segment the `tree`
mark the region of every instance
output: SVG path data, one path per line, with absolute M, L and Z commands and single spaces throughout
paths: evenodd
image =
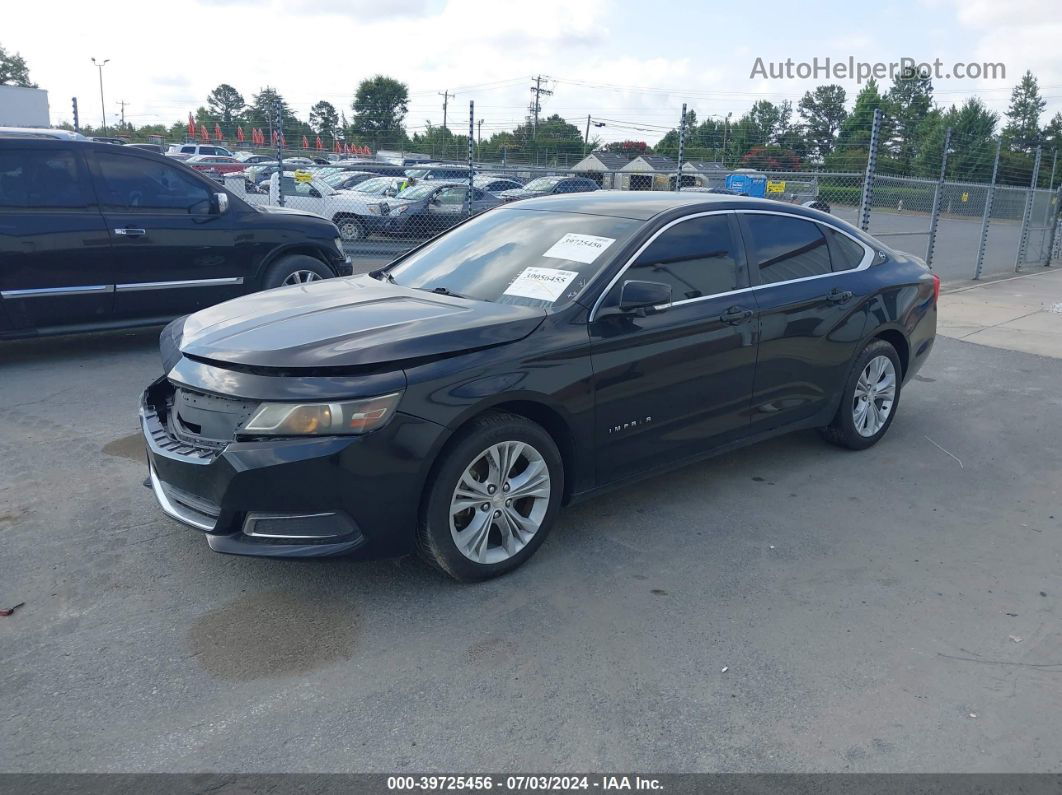
M 970 98 L 960 107 L 952 106 L 944 112 L 931 111 L 920 131 L 919 150 L 915 159 L 915 170 L 920 176 L 938 177 L 946 130 L 951 127 L 952 131 L 947 168 L 947 177 L 953 179 L 988 182 L 991 177 L 995 148 L 994 136 L 998 115 L 988 110 L 979 98 Z
M 207 107 L 212 115 L 222 123 L 229 124 L 239 120 L 242 116 L 245 106 L 244 97 L 230 84 L 221 83 L 207 96 Z
M 382 75 L 377 75 L 360 83 L 351 106 L 354 113 L 352 127 L 356 134 L 376 141 L 405 140 L 405 132 L 402 125 L 408 109 L 409 96 L 407 86 L 398 80 Z
M 1018 85 L 1013 89 L 1009 108 L 1006 113 L 1008 122 L 1003 131 L 1004 139 L 1015 149 L 1026 152 L 1032 151 L 1040 142 L 1039 118 L 1046 105 L 1046 101 L 1040 95 L 1037 80 L 1030 71 L 1026 71 Z
M 617 142 L 610 142 L 603 147 L 603 151 L 622 154 L 631 159 L 643 155 L 652 154 L 653 150 L 647 143 L 643 141 L 626 140 Z
M 512 133 L 521 150 L 529 153 L 534 162 L 539 162 L 541 153 L 546 161 L 560 162 L 562 156 L 567 160 L 582 158 L 583 148 L 583 132 L 556 113 L 538 121 L 537 132 L 531 120 L 519 126 Z
M 1047 152 L 1055 152 L 1062 148 L 1062 112 L 1057 112 L 1043 130 L 1042 135 L 1043 146 Z
M 248 123 L 263 130 L 267 136 L 275 123 L 276 111 L 276 106 L 279 101 L 281 109 L 284 131 L 289 130 L 298 124 L 298 120 L 285 100 L 274 88 L 267 86 L 261 89 L 252 99 L 251 103 L 247 107 L 247 119 Z
M 776 146 L 754 146 L 741 159 L 741 167 L 775 171 L 799 171 L 801 163 L 800 158 L 795 152 Z
M 819 157 L 826 157 L 834 148 L 836 134 L 847 116 L 845 108 L 846 95 L 844 90 L 840 85 L 832 84 L 817 87 L 813 92 L 806 92 L 798 104 L 798 111 L 806 126 L 808 142 Z
M 749 138 L 751 142 L 766 146 L 774 140 L 782 120 L 782 108 L 767 100 L 760 100 L 755 103 L 747 114 L 739 120 L 738 125 L 748 125 Z
M 335 138 L 340 124 L 340 117 L 335 107 L 329 102 L 323 100 L 318 102 L 311 108 L 309 116 L 309 124 L 318 134 Z
M 919 136 L 920 129 L 933 108 L 931 77 L 928 70 L 919 70 L 914 67 L 906 67 L 897 74 L 888 93 L 888 111 L 891 122 L 891 134 L 887 140 L 891 152 L 896 159 L 899 166 L 905 173 L 909 171 L 918 152 Z
M 10 54 L 0 45 L 0 85 L 10 85 L 35 88 L 36 84 L 30 81 L 28 67 L 23 57 L 17 53 Z

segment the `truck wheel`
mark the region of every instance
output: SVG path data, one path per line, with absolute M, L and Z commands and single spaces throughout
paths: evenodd
M 341 238 L 345 241 L 356 241 L 364 239 L 368 236 L 367 231 L 363 223 L 353 216 L 337 216 L 334 220 L 339 230 Z
M 263 289 L 270 289 L 278 287 L 300 284 L 323 279 L 332 278 L 335 274 L 322 262 L 308 255 L 296 254 L 283 257 L 269 266 L 263 280 Z

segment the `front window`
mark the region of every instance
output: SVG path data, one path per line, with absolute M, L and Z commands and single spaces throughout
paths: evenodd
M 418 179 L 423 179 L 431 173 L 431 170 L 426 168 L 412 168 L 404 170 L 405 176 Z
M 371 178 L 354 187 L 355 191 L 373 195 L 381 195 L 394 184 L 393 178 Z
M 427 185 L 418 185 L 404 189 L 397 194 L 397 198 L 411 200 L 421 200 L 427 198 L 433 191 L 437 190 L 437 186 Z
M 553 309 L 569 304 L 641 226 L 642 222 L 625 218 L 568 213 L 543 212 L 505 208 L 486 213 L 451 230 L 390 268 L 388 272 L 397 284 L 429 291 L 441 288 L 473 299 Z

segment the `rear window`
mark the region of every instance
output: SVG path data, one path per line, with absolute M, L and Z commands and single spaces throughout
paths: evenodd
M 72 152 L 57 150 L 33 150 L 20 149 L 0 152 L 0 206 L 40 208 L 79 208 L 89 204 L 80 179 L 77 160 Z
M 788 281 L 826 274 L 832 271 L 829 248 L 821 227 L 811 221 L 789 216 L 747 213 L 742 215 L 751 234 L 754 267 L 758 268 L 762 284 L 767 284 Z
M 860 265 L 866 253 L 864 247 L 842 232 L 827 227 L 824 231 L 833 244 L 831 258 L 834 272 L 855 269 Z

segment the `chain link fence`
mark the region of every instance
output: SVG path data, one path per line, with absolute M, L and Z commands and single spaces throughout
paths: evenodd
M 1037 150 L 1031 175 L 1015 166 L 1013 157 L 998 142 L 969 144 L 953 139 L 950 128 L 936 144 L 927 144 L 905 164 L 878 139 L 883 116 L 875 110 L 869 141 L 839 140 L 825 162 L 843 162 L 861 170 L 828 171 L 807 160 L 787 169 L 737 168 L 750 162 L 726 163 L 725 137 L 721 162 L 695 160 L 705 149 L 686 149 L 685 111 L 679 128 L 677 153 L 690 152 L 690 159 L 647 154 L 617 161 L 588 147 L 583 156 L 518 152 L 491 150 L 491 156 L 481 158 L 474 109 L 470 108 L 469 132 L 419 153 L 386 148 L 387 141 L 376 138 L 371 146 L 351 146 L 332 138 L 330 144 L 304 137 L 293 149 L 285 135 L 241 145 L 244 163 L 188 162 L 211 175 L 251 204 L 276 205 L 315 213 L 334 221 L 357 268 L 367 269 L 384 263 L 472 215 L 528 197 L 591 190 L 719 192 L 743 194 L 814 206 L 868 231 L 893 248 L 922 257 L 947 281 L 984 278 L 1042 267 L 1059 258 L 1062 236 L 1059 226 L 1060 191 L 1055 184 L 1055 158 L 1046 158 L 1051 179 L 1040 173 L 1041 153 Z M 957 165 L 968 174 L 973 161 L 980 180 L 949 179 Z M 938 173 L 939 177 L 912 176 L 910 162 L 918 162 L 921 174 Z

